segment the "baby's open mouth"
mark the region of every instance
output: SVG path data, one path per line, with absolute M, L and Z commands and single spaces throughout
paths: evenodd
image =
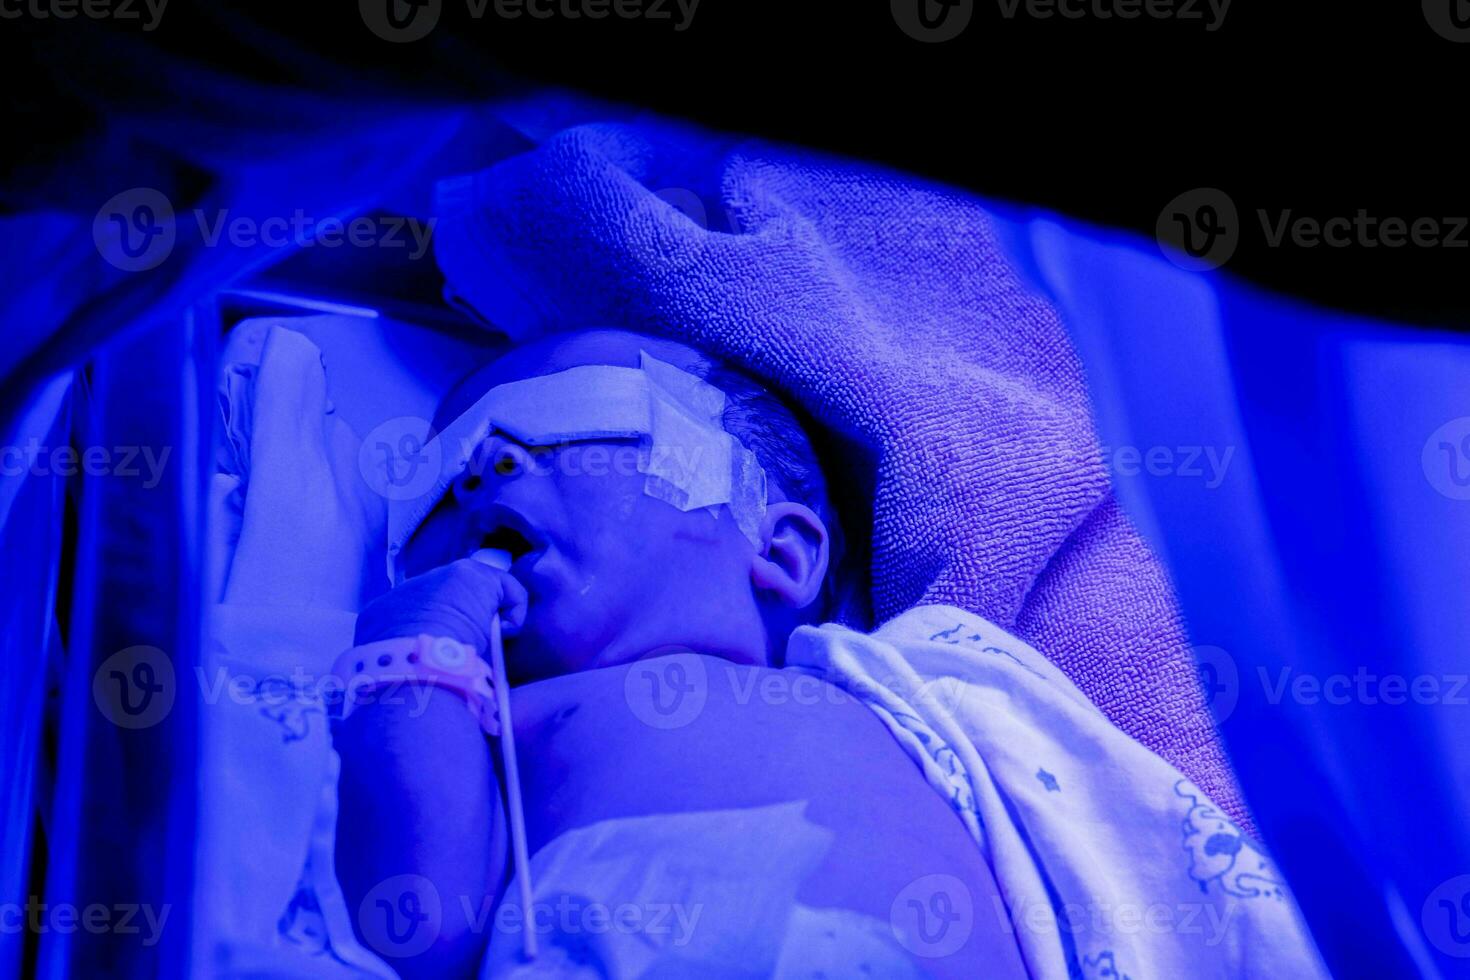
M 498 549 L 509 553 L 513 562 L 535 550 L 533 545 L 523 533 L 516 529 L 506 525 L 500 525 L 484 536 L 481 543 L 481 547 Z

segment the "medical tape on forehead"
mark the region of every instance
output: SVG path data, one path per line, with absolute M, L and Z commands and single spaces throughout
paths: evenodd
M 644 492 L 684 511 L 728 505 L 742 533 L 757 546 L 767 500 L 766 475 L 754 455 L 722 427 L 726 394 L 700 378 L 640 351 L 640 368 L 587 365 L 496 386 L 431 440 L 429 458 L 439 458 L 441 470 L 434 484 L 422 496 L 388 501 L 389 575 L 396 582 L 396 557 L 457 477 L 470 466 L 481 443 L 497 430 L 528 446 L 551 446 L 570 442 L 616 438 L 639 439 L 637 469 L 644 475 Z

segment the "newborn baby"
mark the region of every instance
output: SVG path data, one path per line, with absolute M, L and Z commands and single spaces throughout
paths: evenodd
M 991 871 L 964 825 L 871 710 L 821 680 L 783 668 L 792 630 L 830 616 L 839 534 L 816 456 L 791 411 L 757 383 L 681 344 L 622 331 L 603 330 L 553 337 L 519 347 L 467 379 L 440 407 L 440 430 L 496 386 L 594 364 L 636 369 L 644 352 L 726 392 L 723 427 L 754 455 L 765 475 L 764 506 L 757 513 L 728 504 L 682 508 L 670 496 L 648 493 L 636 437 L 608 437 L 537 446 L 494 430 L 396 557 L 402 582 L 363 609 L 356 627 L 357 644 L 424 634 L 452 637 L 486 654 L 492 616 L 502 617 L 531 853 L 619 820 L 744 812 L 759 820 L 794 811 L 822 842 L 796 876 L 794 900 L 812 921 L 867 923 L 856 931 L 917 972 L 956 977 L 1025 975 Z M 492 747 L 455 694 L 433 688 L 426 703 L 366 703 L 339 725 L 335 739 L 342 760 L 336 866 L 350 909 L 370 906 L 379 883 L 406 874 L 431 883 L 443 915 L 431 945 L 392 956 L 358 919 L 359 936 L 404 976 L 473 976 L 490 940 L 517 946 L 521 937 L 487 928 L 509 879 L 508 834 Z M 917 881 L 933 875 L 957 875 L 974 896 L 974 922 L 961 945 L 921 957 L 889 927 L 891 913 Z M 728 875 L 691 878 L 665 901 L 719 909 L 722 889 L 754 875 L 755 860 L 732 847 Z M 676 683 L 694 666 L 706 680 L 701 711 L 681 724 L 661 724 Z M 754 912 L 748 922 L 706 922 L 735 942 L 781 942 Z M 612 908 L 636 898 L 622 881 L 580 898 Z M 513 562 L 505 572 L 465 557 L 486 546 L 510 552 Z M 781 847 L 787 831 L 772 825 L 769 847 Z M 668 823 L 698 835 L 696 819 Z M 681 671 L 649 672 L 665 661 Z

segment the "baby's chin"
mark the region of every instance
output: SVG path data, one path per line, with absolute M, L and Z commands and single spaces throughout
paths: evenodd
M 530 604 L 523 626 L 506 640 L 507 669 L 513 684 L 527 683 L 608 665 L 601 656 L 608 647 L 603 638 L 608 634 L 607 622 L 588 614 L 590 610 L 558 608 L 559 603 L 542 601 Z

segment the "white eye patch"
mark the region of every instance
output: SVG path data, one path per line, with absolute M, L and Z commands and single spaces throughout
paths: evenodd
M 428 443 L 429 457 L 440 460 L 439 477 L 424 494 L 388 502 L 388 562 L 390 578 L 396 582 L 396 557 L 456 478 L 468 468 L 483 441 L 496 429 L 528 446 L 546 446 L 597 439 L 638 438 L 637 470 L 644 475 L 643 492 L 684 511 L 728 505 L 742 533 L 756 545 L 767 502 L 766 474 L 751 452 L 722 427 L 725 393 L 692 374 L 640 351 L 640 368 L 588 365 L 495 386 Z

